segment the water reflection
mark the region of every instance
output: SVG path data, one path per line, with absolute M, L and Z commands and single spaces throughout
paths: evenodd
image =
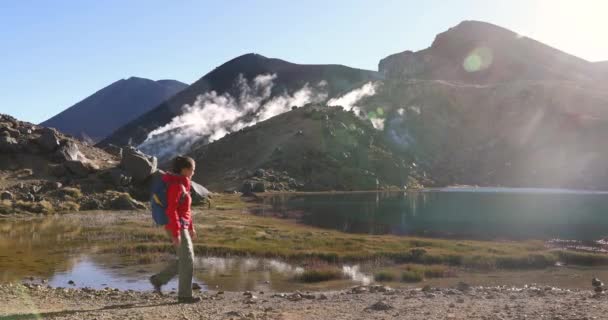
M 596 240 L 608 235 L 608 194 L 601 192 L 587 192 L 571 190 L 478 188 L 457 188 L 408 193 L 398 192 L 358 193 L 274 195 L 265 198 L 266 207 L 256 210 L 256 214 L 295 219 L 306 224 L 353 233 L 411 235 L 481 239 L 547 239 L 556 238 L 586 240 Z
M 74 248 L 81 246 L 74 241 L 81 230 L 77 224 L 61 218 L 50 217 L 42 219 L 18 220 L 0 220 L 0 281 L 10 281 L 20 279 L 25 276 L 49 277 L 54 273 L 72 268 L 73 262 L 69 254 Z
M 201 286 L 202 290 L 251 291 L 281 291 L 304 290 L 311 289 L 304 284 L 294 281 L 294 277 L 305 270 L 301 267 L 292 265 L 282 261 L 273 259 L 206 257 L 202 257 L 195 260 L 194 281 Z M 109 287 L 124 290 L 135 290 L 144 291 L 153 289 L 147 280 L 150 275 L 165 266 L 161 263 L 141 265 L 133 265 L 123 264 L 120 257 L 111 255 L 93 256 L 83 255 L 75 260 L 72 267 L 54 274 L 49 279 L 49 285 L 56 287 L 86 287 L 98 289 Z M 332 284 L 329 286 L 343 287 L 358 283 L 368 284 L 373 280 L 371 275 L 363 273 L 356 264 L 355 266 L 343 266 L 344 273 L 350 280 Z M 177 278 L 176 277 L 163 288 L 167 290 L 177 290 Z

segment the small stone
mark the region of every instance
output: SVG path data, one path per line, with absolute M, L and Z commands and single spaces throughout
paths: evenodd
M 3 191 L 1 192 L 0 193 L 0 200 L 12 200 L 14 197 L 12 193 L 8 191 Z
M 393 306 L 382 300 L 375 303 L 369 307 L 367 308 L 376 311 L 384 311 L 388 310 L 393 309 Z

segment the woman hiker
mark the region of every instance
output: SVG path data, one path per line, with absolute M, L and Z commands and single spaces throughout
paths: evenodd
M 162 180 L 167 184 L 167 198 L 166 213 L 168 218 L 168 222 L 164 227 L 171 238 L 179 259 L 171 261 L 169 265 L 159 273 L 150 277 L 150 281 L 157 293 L 161 293 L 161 287 L 166 284 L 177 274 L 179 274 L 178 295 L 178 303 L 192 303 L 201 301 L 201 297 L 195 297 L 192 295 L 193 261 L 194 256 L 193 251 L 192 239 L 196 239 L 196 233 L 193 226 L 191 211 L 191 204 L 192 200 L 190 194 L 191 183 L 190 182 L 195 170 L 195 163 L 192 158 L 183 156 L 177 156 L 173 161 L 171 173 L 167 173 L 162 176 Z

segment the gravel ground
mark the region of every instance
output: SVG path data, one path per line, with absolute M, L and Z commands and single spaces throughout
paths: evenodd
M 104 290 L 55 288 L 32 284 L 0 284 L 0 319 L 36 319 L 43 318 L 66 319 L 281 319 L 285 320 L 310 319 L 473 319 L 608 319 L 608 305 L 606 296 L 587 290 L 566 290 L 550 287 L 471 287 L 462 283 L 456 288 L 441 288 L 393 289 L 382 286 L 362 286 L 340 291 L 330 291 L 310 293 L 216 292 L 203 292 L 199 294 L 204 300 L 194 304 L 177 304 L 175 294 L 160 296 L 150 292 L 121 291 L 109 288 Z

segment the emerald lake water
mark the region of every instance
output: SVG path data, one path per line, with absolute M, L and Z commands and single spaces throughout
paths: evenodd
M 303 194 L 283 194 L 271 195 L 264 198 L 265 207 L 257 210 L 255 214 L 293 219 L 304 224 L 352 233 L 410 235 L 449 238 L 507 240 L 535 239 L 546 240 L 555 238 L 588 241 L 598 240 L 608 236 L 608 192 L 553 189 L 495 188 L 444 188 L 417 192 L 390 192 Z

